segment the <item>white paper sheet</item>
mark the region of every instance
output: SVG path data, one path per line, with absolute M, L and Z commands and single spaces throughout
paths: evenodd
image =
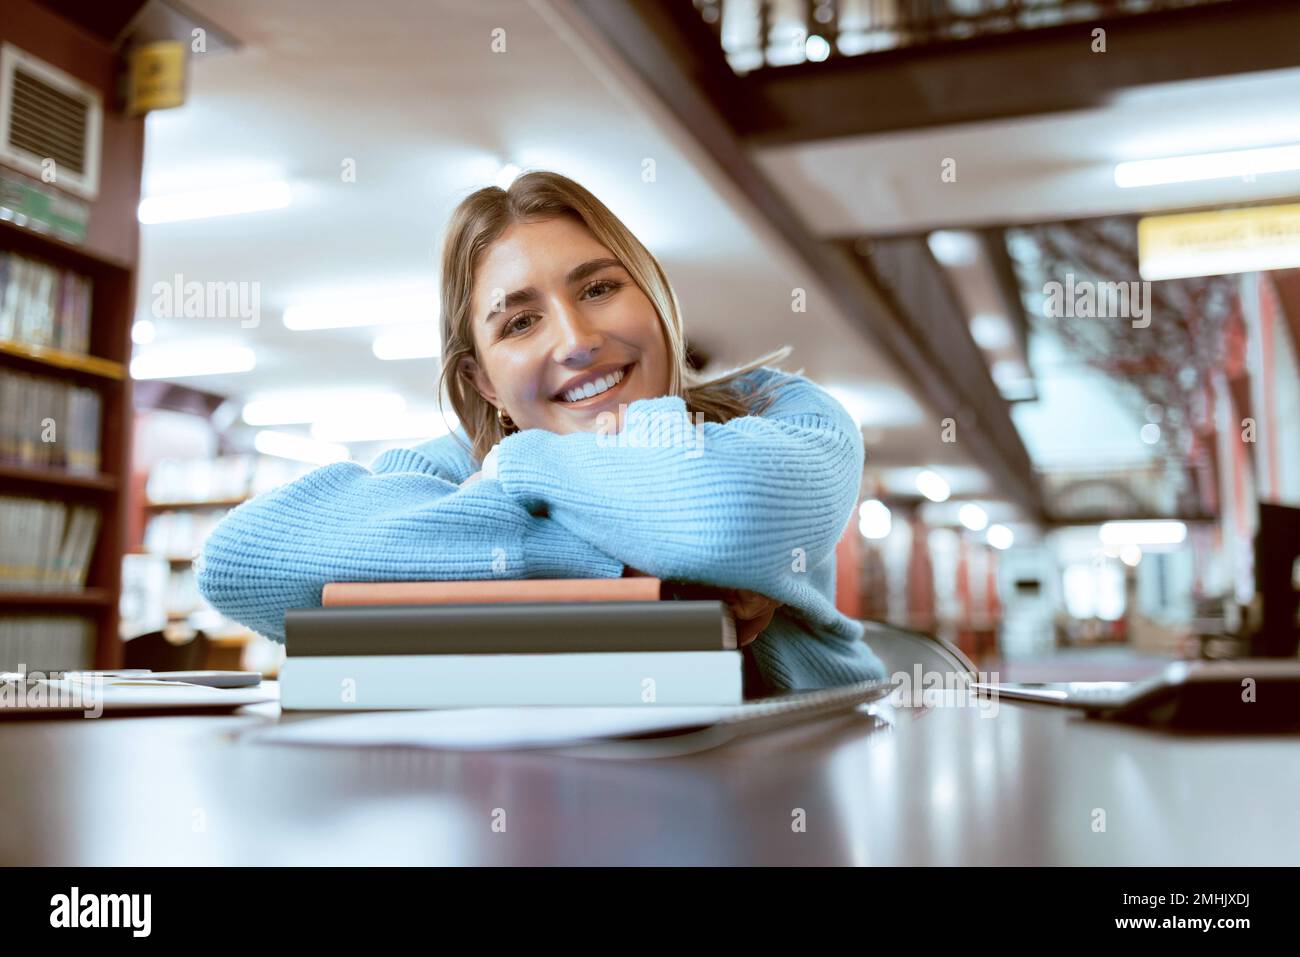
M 394 711 L 372 712 L 285 721 L 273 727 L 255 730 L 244 738 L 260 742 L 344 746 L 405 746 L 467 750 L 547 748 L 594 740 L 680 729 L 686 731 L 713 724 L 739 709 L 724 707 L 647 706 L 643 708 L 571 707 L 479 708 L 430 711 Z

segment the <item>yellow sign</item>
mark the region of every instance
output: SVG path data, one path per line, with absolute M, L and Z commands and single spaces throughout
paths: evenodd
M 1138 223 L 1139 271 L 1143 280 L 1158 280 L 1271 270 L 1300 267 L 1300 204 L 1199 213 L 1144 217 Z
M 185 100 L 185 74 L 187 62 L 186 44 L 179 41 L 158 41 L 135 47 L 128 53 L 129 69 L 127 100 L 128 113 L 138 116 L 152 110 L 172 108 L 182 105 Z

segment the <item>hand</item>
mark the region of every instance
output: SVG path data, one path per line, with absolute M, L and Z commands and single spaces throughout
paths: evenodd
M 483 472 L 479 471 L 471 475 L 461 482 L 459 487 L 464 488 L 477 481 L 481 478 Z
M 752 590 L 722 588 L 715 588 L 718 598 L 727 604 L 736 622 L 737 638 L 738 646 L 743 647 L 751 642 L 768 627 L 776 610 L 784 604 Z M 654 577 L 625 564 L 623 577 Z
M 759 593 L 748 590 L 721 589 L 722 597 L 727 603 L 736 621 L 737 643 L 741 648 L 753 641 L 769 626 L 776 610 L 781 607 L 782 603 Z

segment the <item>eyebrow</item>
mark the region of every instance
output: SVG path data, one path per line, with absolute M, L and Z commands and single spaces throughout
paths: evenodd
M 572 285 L 582 281 L 600 270 L 613 266 L 622 267 L 622 262 L 616 258 L 605 257 L 587 261 L 571 269 L 565 278 L 566 285 Z M 489 325 L 497 318 L 503 316 L 513 308 L 536 300 L 538 296 L 536 287 L 529 287 L 509 293 L 504 299 L 502 308 L 498 311 L 489 311 L 484 317 L 483 322 Z

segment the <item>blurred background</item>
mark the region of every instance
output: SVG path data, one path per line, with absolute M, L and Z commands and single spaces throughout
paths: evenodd
M 1300 4 L 1287 0 L 383 0 L 5 1 L 0 135 L 0 665 L 278 668 L 280 649 L 203 607 L 191 563 L 208 531 L 232 505 L 319 465 L 425 441 L 456 426 L 437 404 L 437 242 L 450 211 L 466 193 L 537 167 L 568 174 L 597 194 L 659 258 L 679 294 L 696 367 L 719 371 L 788 342 L 795 368 L 833 392 L 860 424 L 867 452 L 859 510 L 837 549 L 837 602 L 846 613 L 937 634 L 1010 680 L 1138 678 L 1173 658 L 1297 654 L 1300 519 Z

